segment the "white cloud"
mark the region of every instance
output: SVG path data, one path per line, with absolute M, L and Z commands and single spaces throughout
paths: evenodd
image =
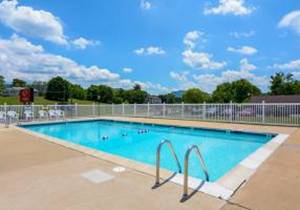
M 21 34 L 32 37 L 40 38 L 53 43 L 61 45 L 72 45 L 79 49 L 84 49 L 88 46 L 93 46 L 99 44 L 99 41 L 95 41 L 86 39 L 81 37 L 74 40 L 70 40 L 64 33 L 63 25 L 58 17 L 54 15 L 50 12 L 43 10 L 36 10 L 31 7 L 27 6 L 20 6 L 18 0 L 3 0 L 0 4 L 0 21 L 5 25 L 15 31 Z
M 141 0 L 140 3 L 140 8 L 143 10 L 150 10 L 152 8 L 152 4 L 148 1 L 144 0 Z
M 161 47 L 154 46 L 150 46 L 146 48 L 141 48 L 134 50 L 134 53 L 137 55 L 162 55 L 166 53 Z
M 255 48 L 250 46 L 244 46 L 236 48 L 233 47 L 229 47 L 228 46 L 227 51 L 232 52 L 238 53 L 244 55 L 253 55 L 257 53 L 259 51 Z
M 269 68 L 272 68 L 282 70 L 299 70 L 300 72 L 300 59 L 296 60 L 294 60 L 287 63 L 279 64 L 275 64 Z
M 178 72 L 171 71 L 170 73 L 170 77 L 175 80 L 183 82 L 188 81 L 187 75 L 189 75 L 189 72 L 186 71 L 182 73 L 178 73 Z
M 0 39 L 0 54 L 8 59 L 0 64 L 0 72 L 7 77 L 11 78 L 15 76 L 24 79 L 28 80 L 36 78 L 46 80 L 56 75 L 60 75 L 67 78 L 74 80 L 94 81 L 99 80 L 112 80 L 119 79 L 119 75 L 108 70 L 94 66 L 87 67 L 83 65 L 81 65 L 70 59 L 59 55 L 48 53 L 39 45 L 34 45 L 25 39 L 17 36 L 18 35 L 14 35 L 8 40 L 4 39 Z
M 74 40 L 73 39 L 72 44 L 76 47 L 74 48 L 82 49 L 82 50 L 87 48 L 89 46 L 95 46 L 100 44 L 100 41 L 90 40 L 86 39 L 82 37 L 79 38 Z
M 229 35 L 237 39 L 245 38 L 249 38 L 254 36 L 256 33 L 254 30 L 250 30 L 252 31 L 244 32 L 231 32 Z
M 128 67 L 124 67 L 123 70 L 124 73 L 130 73 L 134 70 L 133 69 Z
M 226 66 L 226 62 L 217 62 L 212 60 L 213 56 L 213 55 L 203 52 L 195 52 L 191 50 L 186 50 L 182 53 L 183 57 L 183 62 L 187 65 L 193 68 L 202 69 L 220 69 Z
M 278 25 L 281 28 L 290 28 L 294 30 L 299 34 L 300 34 L 300 10 L 296 10 L 289 13 L 282 18 Z
M 198 43 L 200 38 L 204 35 L 204 33 L 200 31 L 194 30 L 195 31 L 191 31 L 186 34 L 183 40 L 183 42 L 187 48 L 191 49 L 195 48 Z M 206 42 L 205 41 L 204 38 L 202 41 Z
M 140 81 L 134 81 L 127 79 L 121 78 L 119 74 L 113 72 L 107 69 L 96 66 L 88 66 L 82 65 L 71 59 L 58 55 L 47 53 L 41 45 L 34 45 L 27 40 L 16 35 L 12 35 L 10 39 L 4 39 L 0 38 L 0 75 L 3 75 L 8 80 L 15 78 L 19 78 L 28 81 L 39 80 L 43 80 L 45 81 L 55 76 L 61 76 L 74 82 L 80 83 L 85 86 L 92 83 L 96 84 L 98 83 L 110 85 L 114 87 L 132 88 L 133 84 Z M 167 88 L 159 84 L 155 84 L 148 82 L 139 82 L 145 84 L 145 88 L 149 91 L 156 92 L 162 92 L 167 90 Z
M 251 72 L 251 71 L 256 69 L 257 67 L 249 62 L 247 59 L 242 59 L 240 62 L 240 68 L 237 70 L 229 70 L 223 71 L 220 75 L 212 74 L 195 74 L 189 77 L 189 73 L 181 73 L 173 72 L 169 74 L 171 78 L 178 83 L 178 88 L 185 89 L 194 87 L 198 87 L 207 92 L 212 92 L 216 87 L 218 85 L 225 82 L 231 82 L 240 79 L 246 79 L 250 81 L 256 85 L 264 89 L 267 89 L 269 82 L 269 78 L 262 76 L 258 76 Z
M 256 69 L 258 68 L 254 65 L 250 63 L 249 62 L 246 58 L 245 58 L 241 60 L 240 63 L 240 67 L 241 71 L 251 71 Z
M 221 15 L 232 14 L 236 16 L 240 16 L 247 15 L 251 14 L 255 9 L 254 7 L 248 7 L 244 5 L 246 1 L 242 0 L 219 0 L 219 5 L 215 7 L 209 8 L 205 8 L 204 10 L 204 14 L 209 15 L 209 14 L 216 15 Z
M 66 45 L 68 42 L 66 37 L 63 31 L 63 27 L 58 17 L 55 16 L 51 13 L 43 10 L 34 10 L 33 8 L 26 6 L 19 6 L 17 0 L 7 1 L 9 0 L 5 0 L 0 3 L 0 21 L 17 32 L 30 36 L 34 37 L 38 37 L 57 44 Z

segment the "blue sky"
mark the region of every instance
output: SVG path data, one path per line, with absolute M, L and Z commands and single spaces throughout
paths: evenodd
M 8 81 L 16 77 L 30 81 L 37 80 L 46 80 L 57 75 L 63 76 L 70 80 L 86 87 L 92 84 L 106 84 L 115 87 L 131 88 L 134 83 L 139 83 L 147 90 L 152 93 L 163 93 L 175 90 L 197 87 L 210 92 L 220 83 L 245 78 L 257 85 L 264 90 L 268 89 L 270 75 L 278 71 L 291 72 L 300 80 L 300 4 L 295 0 L 276 1 L 272 0 L 139 0 L 113 0 L 107 1 L 91 0 L 87 1 L 79 0 L 28 0 L 20 1 L 0 1 L 0 74 L 4 75 Z

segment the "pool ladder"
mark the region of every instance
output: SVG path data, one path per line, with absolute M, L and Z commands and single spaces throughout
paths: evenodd
M 200 166 L 205 175 L 205 180 L 209 182 L 209 176 L 205 162 L 198 146 L 197 145 L 193 145 L 186 151 L 184 161 L 184 177 L 183 194 L 183 198 L 189 197 L 188 196 L 188 180 L 189 158 L 192 151 L 195 151 L 197 156 L 198 157 L 200 162 Z M 178 172 L 181 173 L 182 171 L 180 163 L 178 158 L 175 152 L 171 142 L 168 140 L 164 140 L 158 145 L 156 155 L 156 177 L 155 186 L 159 186 L 160 182 L 160 158 L 161 150 L 162 146 L 166 144 L 170 150 L 173 156 L 176 161 L 178 169 Z
M 193 151 L 197 152 L 195 153 L 199 159 L 200 163 L 200 166 L 205 175 L 205 180 L 208 181 L 209 181 L 209 176 L 206 165 L 204 161 L 203 157 L 198 146 L 197 145 L 193 145 L 186 151 L 185 155 L 184 164 L 184 179 L 183 194 L 183 198 L 184 198 L 188 197 L 188 179 L 189 159 L 190 155 L 192 151 Z
M 155 186 L 159 186 L 160 182 L 160 163 L 161 149 L 163 145 L 168 145 L 168 147 L 176 162 L 177 163 L 178 171 L 180 174 L 182 171 L 182 169 L 178 158 L 175 152 L 171 142 L 168 140 L 164 140 L 158 145 L 156 155 L 156 177 Z

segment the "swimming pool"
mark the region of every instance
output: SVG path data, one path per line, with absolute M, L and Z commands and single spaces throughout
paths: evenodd
M 194 144 L 198 145 L 204 158 L 208 171 L 210 177 L 210 181 L 214 182 L 236 166 L 240 162 L 274 137 L 274 135 L 227 131 L 225 130 L 214 130 L 198 128 L 192 128 L 147 124 L 101 120 L 87 121 L 29 125 L 22 125 L 21 127 L 43 134 L 73 143 L 136 161 L 146 164 L 155 165 L 156 161 L 156 151 L 157 147 L 161 141 L 166 139 L 170 140 L 182 166 L 184 161 L 184 155 L 188 148 Z M 161 167 L 173 171 L 177 171 L 177 167 L 176 163 L 165 146 L 163 146 L 161 156 Z M 189 175 L 196 178 L 204 179 L 205 175 L 199 169 L 199 162 L 195 154 L 191 154 L 189 170 Z M 145 130 L 149 132 L 141 133 L 141 130 Z

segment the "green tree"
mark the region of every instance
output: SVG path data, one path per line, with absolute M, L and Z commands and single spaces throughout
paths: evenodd
M 260 89 L 245 79 L 241 79 L 231 83 L 234 96 L 233 97 L 233 101 L 236 102 L 240 103 L 244 102 L 250 98 L 252 96 L 256 96 L 261 94 L 261 93 Z
M 222 84 L 221 84 L 217 86 L 215 90 L 213 91 L 212 96 L 212 100 L 213 102 L 224 103 L 229 103 L 230 101 L 234 101 L 234 95 L 232 85 L 232 84 L 227 82 Z
M 87 95 L 86 90 L 79 85 L 77 84 L 70 84 L 70 97 L 73 98 L 81 100 L 85 100 Z
M 19 80 L 21 79 L 14 78 L 12 83 L 13 87 L 26 87 L 26 82 L 23 80 Z
M 133 88 L 135 90 L 142 90 L 141 85 L 139 84 L 135 84 Z
M 209 95 L 206 93 L 197 88 L 193 88 L 184 92 L 183 97 L 182 95 L 183 102 L 188 103 L 202 103 L 209 100 Z
M 70 94 L 70 83 L 66 80 L 61 77 L 58 76 L 53 78 L 48 82 L 47 87 L 45 98 L 49 100 L 55 100 L 59 101 L 64 102 L 68 101 Z
M 260 89 L 245 79 L 241 79 L 239 80 L 233 81 L 232 83 L 228 83 L 228 82 L 218 85 L 214 91 L 213 92 L 212 97 L 212 101 L 215 102 L 224 103 L 235 102 L 240 103 L 244 102 L 250 98 L 251 96 L 260 95 L 261 93 Z
M 163 95 L 159 95 L 159 97 L 162 101 L 164 103 L 170 104 L 177 103 L 179 101 L 174 94 L 170 93 Z
M 112 103 L 113 99 L 113 89 L 110 87 L 105 85 L 101 85 L 95 86 L 97 85 L 91 85 L 87 90 L 87 96 L 89 100 L 98 101 L 98 102 L 107 103 Z
M 0 95 L 2 95 L 5 90 L 5 80 L 3 76 L 1 74 L 0 77 Z
M 271 80 L 270 93 L 272 95 L 291 95 L 300 94 L 300 81 L 294 79 L 294 78 L 293 74 L 289 73 L 286 76 L 283 72 L 279 72 L 274 75 L 271 76 Z
M 136 103 L 140 104 L 145 103 L 146 99 L 148 95 L 148 93 L 146 91 L 142 90 L 140 85 L 139 84 L 135 84 L 133 88 L 133 89 L 125 91 L 124 94 L 123 100 L 131 104 Z
M 124 102 L 124 93 L 125 93 L 124 89 L 120 88 L 121 89 L 114 89 L 113 92 L 113 103 L 116 104 L 120 104 Z

